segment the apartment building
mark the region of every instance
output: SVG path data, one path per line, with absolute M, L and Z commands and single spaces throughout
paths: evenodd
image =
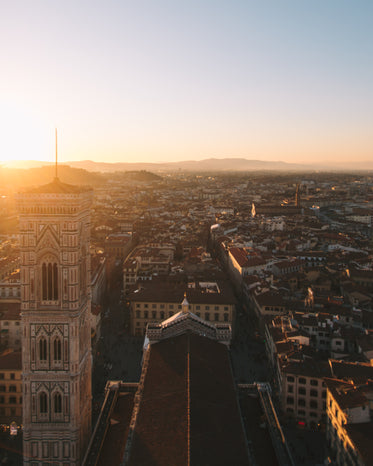
M 214 324 L 224 323 L 228 323 L 233 326 L 235 314 L 235 307 L 236 301 L 232 291 L 226 283 L 194 281 L 187 283 L 179 282 L 177 283 L 160 280 L 150 280 L 152 281 L 142 282 L 140 287 L 129 295 L 131 322 L 131 331 L 132 335 L 141 335 L 145 334 L 146 326 L 149 322 L 160 322 L 172 316 L 181 310 L 184 297 L 186 296 L 189 304 L 189 311 L 205 320 Z
M 22 339 L 21 323 L 20 310 L 20 302 L 16 303 L 8 302 L 0 302 L 0 343 L 4 349 L 11 349 L 15 351 L 21 351 Z
M 22 422 L 22 362 L 21 351 L 9 352 L 0 356 L 0 424 L 10 425 L 13 421 L 19 426 Z
M 326 431 L 329 456 L 333 464 L 340 466 L 345 465 L 367 466 L 372 464 L 373 452 L 373 446 L 372 442 L 373 434 L 373 424 L 371 416 L 371 412 L 373 395 L 373 386 L 371 381 L 363 384 L 358 384 L 350 380 L 348 381 L 334 378 L 324 379 L 327 387 L 327 427 Z
M 307 359 L 302 361 L 289 361 L 283 364 L 281 368 L 282 378 L 281 401 L 282 410 L 288 418 L 293 419 L 301 425 L 306 427 L 315 428 L 321 423 L 326 421 L 325 415 L 326 409 L 326 386 L 323 378 L 331 375 L 330 368 L 327 362 L 318 362 L 311 359 Z

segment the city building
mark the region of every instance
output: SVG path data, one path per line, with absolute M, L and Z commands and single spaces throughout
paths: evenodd
M 63 183 L 56 177 L 52 183 L 17 194 L 20 222 L 21 292 L 21 314 L 23 334 L 22 366 L 23 380 L 23 445 L 24 465 L 56 464 L 76 466 L 80 465 L 91 434 L 91 339 L 90 298 L 91 275 L 90 266 L 90 209 L 92 192 L 89 188 L 73 186 Z
M 21 315 L 20 317 L 20 303 L 6 302 L 0 301 L 0 344 L 2 349 L 10 349 L 14 351 L 20 351 L 22 344 Z
M 139 263 L 136 259 L 132 258 L 133 259 L 128 259 L 123 265 L 123 288 L 124 292 L 128 292 L 129 288 L 135 285 L 137 281 L 138 277 Z
M 319 362 L 312 359 L 298 361 L 287 361 L 282 364 L 281 371 L 282 380 L 281 395 L 281 402 L 282 410 L 287 418 L 294 420 L 303 426 L 315 429 L 321 423 L 325 425 L 326 419 L 325 415 L 326 411 L 326 387 L 323 378 L 331 375 L 330 369 L 327 362 Z
M 128 292 L 129 289 L 135 285 L 137 281 L 142 281 L 149 280 L 159 275 L 165 275 L 169 273 L 172 261 L 174 260 L 175 246 L 171 244 L 154 243 L 150 243 L 146 245 L 140 245 L 135 248 L 124 263 L 123 266 L 123 288 L 124 292 Z
M 0 356 L 0 424 L 8 426 L 12 423 L 16 423 L 19 427 L 22 423 L 22 355 L 20 351 L 16 352 L 9 352 L 5 353 Z
M 10 302 L 20 302 L 20 277 L 19 270 L 11 273 L 0 281 L 0 300 Z
M 122 259 L 129 253 L 131 246 L 131 242 L 132 236 L 126 233 L 120 233 L 116 234 L 111 234 L 106 237 L 105 242 L 105 252 L 111 256 Z
M 328 420 L 326 433 L 330 459 L 333 463 L 339 466 L 349 465 L 366 466 L 372 464 L 373 450 L 372 440 L 373 436 L 373 424 L 371 414 L 371 406 L 373 398 L 373 388 L 371 380 L 364 383 L 356 383 L 351 380 L 348 381 L 335 378 L 327 378 L 325 381 L 327 388 L 327 416 Z
M 189 283 L 181 282 L 174 282 L 160 279 L 143 282 L 138 289 L 129 294 L 128 298 L 130 303 L 131 327 L 131 331 L 132 335 L 144 335 L 148 323 L 153 322 L 158 323 L 172 316 L 181 310 L 183 298 L 185 293 L 188 301 L 189 310 L 197 316 L 208 322 L 215 324 L 224 323 L 229 323 L 232 327 L 234 322 L 236 300 L 232 291 L 227 283 L 194 281 Z

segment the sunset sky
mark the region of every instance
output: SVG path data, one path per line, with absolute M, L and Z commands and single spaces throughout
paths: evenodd
M 54 160 L 54 127 L 58 128 L 60 161 L 83 160 L 136 162 L 192 160 L 229 157 L 308 163 L 312 162 L 371 161 L 373 157 L 373 3 L 369 0 L 160 0 L 20 1 L 2 1 L 0 20 L 0 125 L 0 161 L 15 159 Z

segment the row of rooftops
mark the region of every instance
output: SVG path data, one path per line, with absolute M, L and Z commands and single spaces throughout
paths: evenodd
M 306 238 L 317 243 L 324 238 L 325 244 L 331 240 L 324 234 L 328 231 L 321 230 L 323 227 L 330 228 L 324 222 L 312 215 L 294 215 L 290 217 L 286 215 L 286 210 L 278 204 L 277 209 L 284 214 L 285 224 L 285 231 L 268 232 L 258 228 L 261 222 L 259 213 L 257 222 L 255 218 L 250 229 L 250 212 L 251 202 L 245 202 L 245 198 L 261 198 L 257 206 L 257 212 L 261 211 L 259 204 L 265 202 L 266 195 L 272 198 L 275 193 L 281 197 L 281 182 L 270 181 L 274 182 L 271 186 L 265 185 L 265 180 L 260 184 L 253 182 L 252 187 L 262 191 L 261 195 L 253 195 L 253 190 L 247 189 L 249 185 L 241 180 L 234 184 L 235 180 L 224 180 L 217 177 L 212 180 L 202 179 L 196 181 L 191 178 L 175 177 L 169 185 L 165 184 L 153 185 L 152 201 L 146 205 L 139 206 L 128 191 L 123 188 L 123 196 L 120 200 L 127 206 L 120 207 L 118 195 L 116 198 L 116 207 L 132 214 L 132 224 L 136 224 L 136 211 L 139 218 L 143 216 L 143 221 L 146 225 L 146 229 L 140 232 L 142 242 L 154 237 L 175 242 L 188 240 L 195 234 L 194 242 L 198 239 L 199 224 L 210 225 L 219 215 L 219 224 L 241 231 L 239 234 L 248 236 L 248 240 L 267 248 L 270 237 L 281 236 L 285 242 L 288 237 L 299 248 L 305 250 L 308 246 L 299 240 L 299 231 Z M 191 183 L 203 191 L 203 183 L 213 183 L 217 186 L 221 186 L 221 191 L 214 190 L 220 199 L 210 199 L 200 200 L 198 195 L 185 197 L 186 190 L 190 190 Z M 357 238 L 347 238 L 336 235 L 335 240 L 348 245 Z M 321 195 L 323 189 L 327 190 L 329 195 L 330 184 L 324 183 L 317 195 Z M 145 188 L 141 190 L 145 198 L 150 192 L 150 188 Z M 267 213 L 265 217 L 270 219 L 271 215 Z M 289 250 L 290 243 L 284 247 Z M 289 190 L 287 185 L 283 191 Z M 291 239 L 292 234 L 298 236 Z M 242 207 L 246 204 L 246 211 Z M 287 206 L 288 211 L 292 210 Z
M 121 211 L 128 212 L 127 219 L 134 226 L 140 219 L 138 233 L 144 241 L 157 239 L 163 241 L 190 243 L 193 246 L 201 246 L 203 242 L 201 237 L 205 228 L 214 222 L 218 216 L 221 226 L 227 222 L 241 235 L 248 237 L 248 241 L 263 251 L 270 250 L 275 246 L 286 252 L 290 252 L 290 243 L 307 253 L 309 246 L 303 242 L 305 237 L 308 241 L 329 243 L 332 238 L 327 236 L 333 234 L 321 229 L 329 226 L 314 216 L 297 214 L 289 216 L 285 213 L 292 210 L 289 205 L 283 210 L 278 202 L 277 207 L 283 214 L 285 231 L 268 232 L 260 229 L 262 218 L 260 214 L 250 224 L 250 202 L 245 202 L 246 197 L 258 199 L 257 212 L 260 212 L 260 204 L 268 204 L 269 197 L 273 201 L 274 193 L 281 197 L 284 193 L 292 189 L 287 182 L 271 180 L 271 186 L 266 185 L 264 178 L 260 183 L 253 181 L 249 183 L 243 179 L 229 180 L 217 177 L 211 179 L 180 176 L 174 176 L 166 183 L 158 182 L 144 187 L 131 194 L 133 187 L 126 189 L 110 185 L 110 191 L 102 187 L 97 195 L 97 201 L 107 202 L 101 210 L 99 205 L 94 204 L 93 224 L 98 226 L 101 218 L 109 219 L 114 232 L 120 231 Z M 351 246 L 359 235 L 351 237 L 335 235 L 333 240 L 344 246 Z M 59 191 L 63 187 L 70 187 L 66 183 L 54 182 L 37 189 Z M 219 199 L 202 199 L 198 193 L 211 191 L 208 184 L 216 186 L 215 193 Z M 133 198 L 141 195 L 146 199 L 152 192 L 152 201 L 140 206 Z M 321 183 L 318 194 L 319 196 L 325 188 L 329 195 L 330 183 Z M 190 190 L 191 186 L 198 188 L 195 195 L 185 197 L 186 190 Z M 306 183 L 308 190 L 312 190 L 317 184 L 310 185 Z M 276 242 L 276 238 L 282 238 L 284 244 Z M 270 222 L 271 216 L 267 212 L 266 219 Z M 262 194 L 254 194 L 255 188 Z M 351 182 L 351 189 L 355 186 Z M 247 209 L 242 209 L 245 204 Z
M 272 316 L 266 316 L 268 330 L 272 336 L 274 343 L 279 342 L 286 341 L 292 338 L 297 334 L 308 338 L 311 346 L 317 349 L 324 349 L 330 351 L 333 340 L 337 340 L 346 342 L 350 348 L 354 348 L 356 352 L 367 353 L 373 350 L 373 333 L 369 330 L 365 329 L 362 325 L 352 325 L 345 322 L 337 316 L 322 312 L 309 314 L 296 312 L 290 312 L 286 315 L 272 319 Z M 323 344 L 319 347 L 318 338 L 323 340 Z M 346 349 L 342 352 L 346 353 Z
M 365 464 L 370 464 L 373 448 L 371 442 L 373 431 L 372 405 L 373 397 L 373 365 L 369 362 L 358 361 L 353 357 L 353 361 L 339 360 L 330 358 L 329 352 L 316 351 L 309 347 L 295 344 L 291 339 L 294 333 L 290 320 L 282 320 L 282 326 L 280 318 L 276 318 L 280 327 L 271 327 L 270 333 L 274 341 L 278 341 L 275 346 L 279 360 L 279 368 L 283 378 L 298 377 L 298 383 L 304 378 L 309 378 L 313 383 L 316 379 L 321 380 L 342 411 L 347 414 L 347 423 L 342 425 L 362 458 Z M 349 414 L 357 409 L 361 410 L 358 416 Z M 371 337 L 371 350 L 373 341 Z M 286 354 L 286 358 L 282 357 Z
M 262 209 L 267 211 L 271 210 L 279 215 L 292 213 L 287 221 L 292 221 L 295 212 L 300 209 L 291 205 L 291 200 L 284 203 L 284 197 L 290 195 L 294 203 L 296 180 L 293 175 L 277 178 L 264 175 L 260 180 L 250 177 L 244 174 L 229 178 L 217 175 L 213 177 L 179 174 L 174 174 L 161 179 L 146 183 L 138 181 L 138 187 L 134 187 L 133 183 L 126 185 L 119 185 L 113 182 L 96 189 L 94 204 L 96 213 L 110 219 L 116 224 L 115 216 L 120 217 L 122 212 L 129 213 L 134 221 L 147 213 L 151 213 L 153 220 L 156 215 L 169 218 L 172 222 L 178 217 L 185 220 L 189 213 L 196 220 L 205 221 L 210 215 L 232 217 L 239 220 L 243 212 L 250 214 L 251 202 L 255 201 L 257 213 Z M 369 179 L 362 179 L 358 190 L 354 179 L 341 175 L 327 175 L 329 182 L 321 181 L 320 176 L 314 173 L 311 185 L 308 180 L 302 180 L 300 192 L 301 203 L 306 207 L 326 203 L 332 206 L 336 204 L 342 205 L 348 214 L 357 209 L 372 208 L 367 201 L 370 188 Z M 45 193 L 79 191 L 87 188 L 59 182 L 53 182 L 33 190 Z
M 162 278 L 158 278 L 150 281 L 142 282 L 138 284 L 135 290 L 130 293 L 128 297 L 130 301 L 134 303 L 139 302 L 150 302 L 181 303 L 185 295 L 191 304 L 226 304 L 233 305 L 236 303 L 236 299 L 231 288 L 228 283 L 223 281 L 213 282 L 194 281 L 190 282 L 182 280 L 178 282 Z

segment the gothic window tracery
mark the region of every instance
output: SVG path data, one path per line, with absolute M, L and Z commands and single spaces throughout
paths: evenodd
M 62 359 L 62 346 L 61 341 L 57 336 L 53 341 L 53 357 L 54 361 L 61 361 Z
M 48 399 L 47 395 L 44 391 L 39 394 L 39 408 L 40 414 L 46 414 L 48 411 Z
M 60 393 L 58 392 L 56 393 L 55 393 L 53 397 L 54 411 L 55 414 L 61 414 L 62 412 L 62 397 Z
M 47 342 L 45 338 L 46 337 L 41 337 L 39 341 L 39 357 L 40 361 L 46 361 L 47 359 Z
M 58 300 L 58 270 L 57 263 L 47 262 L 43 262 L 42 267 L 42 299 L 45 301 L 54 301 Z

